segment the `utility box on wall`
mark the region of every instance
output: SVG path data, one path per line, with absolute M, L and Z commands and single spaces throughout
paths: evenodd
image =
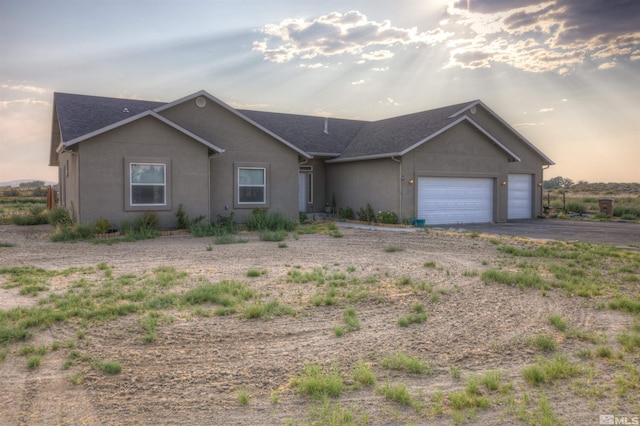
M 599 212 L 605 214 L 609 216 L 613 216 L 613 208 L 614 200 L 612 199 L 607 199 L 603 198 L 598 200 L 599 208 Z

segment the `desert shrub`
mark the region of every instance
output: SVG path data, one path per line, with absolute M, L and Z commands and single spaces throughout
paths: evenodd
M 260 233 L 260 240 L 263 241 L 279 242 L 284 240 L 286 238 L 287 234 L 286 232 L 282 231 L 275 231 L 265 230 Z
M 63 225 L 68 225 L 72 224 L 72 218 L 70 212 L 65 208 L 61 206 L 57 206 L 49 211 L 48 216 L 48 221 L 52 226 Z
M 11 187 L 13 188 L 4 189 L 3 196 L 6 197 L 19 197 L 20 195 L 20 191 L 16 188 Z
M 568 201 L 566 207 L 567 211 L 575 213 L 582 214 L 586 213 L 587 210 L 586 205 L 580 202 L 576 201 Z
M 159 219 L 157 213 L 156 213 L 152 211 L 148 211 L 143 214 L 142 219 L 144 227 L 148 229 L 158 229 Z
M 252 231 L 293 231 L 298 223 L 283 214 L 278 212 L 268 212 L 263 209 L 254 209 L 251 215 L 247 219 L 246 224 L 248 229 Z
M 640 207 L 622 206 L 614 206 L 613 216 L 624 218 L 628 220 L 635 220 L 640 219 Z
M 158 221 L 157 216 L 154 212 L 149 212 L 132 221 L 125 220 L 121 222 L 120 229 L 121 234 L 125 235 L 128 240 L 134 240 L 149 239 L 157 237 L 159 233 L 157 226 Z
M 386 211 L 379 211 L 376 216 L 377 221 L 381 223 L 390 224 L 394 224 L 398 222 L 398 218 L 396 214 L 394 212 Z
M 36 197 L 46 197 L 48 192 L 47 188 L 43 187 L 37 187 L 36 189 L 35 187 L 31 193 L 31 196 Z
M 376 217 L 376 216 L 370 204 L 368 202 L 365 208 L 361 208 L 358 212 L 358 216 L 359 220 L 367 222 L 371 222 L 375 221 Z
M 95 225 L 94 229 L 96 234 L 103 234 L 107 233 L 112 226 L 110 222 L 106 219 L 102 218 L 98 218 Z
M 177 221 L 177 228 L 180 229 L 187 229 L 189 226 L 189 221 L 182 204 L 179 204 L 178 209 L 176 213 Z
M 34 205 L 29 208 L 27 215 L 16 215 L 12 216 L 12 222 L 16 225 L 22 226 L 26 226 L 44 224 L 48 223 L 47 215 L 44 213 L 45 207 L 41 205 Z
M 352 220 L 354 217 L 354 213 L 352 208 L 350 207 L 342 208 L 342 207 L 338 209 L 338 215 L 340 219 L 347 220 Z
M 73 242 L 90 239 L 93 236 L 94 226 L 86 224 L 63 224 L 56 226 L 55 232 L 54 232 L 49 239 L 53 242 Z

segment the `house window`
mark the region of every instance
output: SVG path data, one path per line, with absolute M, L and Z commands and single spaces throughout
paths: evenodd
M 130 206 L 166 206 L 166 188 L 167 184 L 166 173 L 166 164 L 160 163 L 140 163 L 130 162 Z
M 238 175 L 237 181 L 238 183 L 238 204 L 266 204 L 267 200 L 266 195 L 266 168 L 256 167 L 238 167 L 237 171 Z

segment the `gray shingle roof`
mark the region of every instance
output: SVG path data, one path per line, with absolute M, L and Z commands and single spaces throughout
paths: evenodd
M 80 95 L 61 93 L 54 93 L 54 101 L 59 121 L 62 143 L 66 142 L 134 116 L 138 114 L 165 105 L 161 102 L 156 102 Z
M 343 152 L 347 145 L 368 122 L 364 121 L 289 114 L 244 110 L 239 110 L 240 113 L 281 137 L 306 152 L 316 155 L 325 154 L 335 156 Z M 325 134 L 325 124 L 327 130 Z
M 396 155 L 457 120 L 449 117 L 471 103 L 464 103 L 446 107 L 375 121 L 353 120 L 247 110 L 236 111 L 303 151 L 311 155 L 337 157 L 341 160 L 362 157 Z M 59 93 L 54 93 L 54 101 L 59 121 L 63 143 L 67 142 L 140 114 L 168 104 L 163 102 L 146 101 Z
M 344 150 L 340 158 L 342 159 L 374 155 L 397 154 L 403 151 L 450 124 L 457 119 L 449 116 L 461 110 L 470 102 L 441 108 L 370 122 L 366 124 Z

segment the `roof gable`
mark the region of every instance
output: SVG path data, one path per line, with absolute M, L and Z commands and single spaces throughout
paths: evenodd
M 457 119 L 449 117 L 467 103 L 456 105 L 370 122 L 363 127 L 343 152 L 338 160 L 343 161 L 371 158 L 375 156 L 380 158 L 399 155 L 434 133 L 446 127 Z
M 292 143 L 281 135 L 269 128 L 263 126 L 259 123 L 253 120 L 248 116 L 244 114 L 239 110 L 235 109 L 207 92 L 203 90 L 170 103 L 162 105 L 153 111 L 160 113 L 177 105 L 202 97 L 211 101 L 249 123 L 295 151 L 300 155 L 308 159 L 312 158 L 312 155 L 306 152 L 297 145 Z
M 505 127 L 514 134 L 526 145 L 531 149 L 538 155 L 543 159 L 546 165 L 554 165 L 555 163 L 548 157 L 537 148 L 529 141 L 522 135 L 480 100 L 477 100 L 472 103 L 468 105 L 464 108 L 451 115 L 452 119 L 453 118 L 475 108 L 479 105 L 498 121 Z

